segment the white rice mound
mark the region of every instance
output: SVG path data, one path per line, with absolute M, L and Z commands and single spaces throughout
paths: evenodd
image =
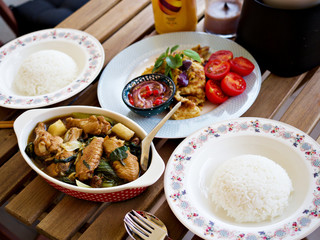
M 60 51 L 54 50 L 43 50 L 32 54 L 25 59 L 22 63 L 19 69 L 16 77 L 14 83 L 15 90 L 20 94 L 26 96 L 34 96 L 46 94 L 51 93 L 60 89 L 66 86 L 76 79 L 78 71 L 77 63 L 68 55 Z
M 292 183 L 286 171 L 279 165 L 273 161 L 265 157 L 257 155 L 240 155 L 226 161 L 216 169 L 213 175 L 209 192 L 211 197 L 212 203 L 218 208 L 223 208 L 227 213 L 227 215 L 234 218 L 236 222 L 261 222 L 267 220 L 271 220 L 277 216 L 282 215 L 289 202 L 289 197 L 293 189 Z

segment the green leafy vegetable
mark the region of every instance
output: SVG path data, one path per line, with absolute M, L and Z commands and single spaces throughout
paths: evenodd
M 83 164 L 85 165 L 88 170 L 90 170 L 90 165 L 85 161 L 87 160 L 83 160 Z
M 62 177 L 58 179 L 61 181 L 69 184 L 76 185 L 76 182 L 75 181 L 70 179 L 71 178 L 66 177 Z
M 201 59 L 198 53 L 190 49 L 183 50 L 182 53 L 176 53 L 174 56 L 173 53 L 178 49 L 179 45 L 174 45 L 171 49 L 168 47 L 165 52 L 160 55 L 156 60 L 152 71 L 153 73 L 157 71 L 164 63 L 165 65 L 165 75 L 166 75 L 172 78 L 172 70 L 178 68 L 183 65 L 182 64 L 182 60 L 184 55 L 185 55 L 192 59 L 201 63 Z
M 109 163 L 104 160 L 101 160 L 96 170 L 98 172 L 100 172 L 104 174 L 104 175 L 108 175 L 113 177 L 116 178 L 117 178 L 117 175 L 112 168 Z
M 117 148 L 112 152 L 111 152 L 110 156 L 110 160 L 113 161 L 120 161 L 122 165 L 126 166 L 122 160 L 128 157 L 128 154 L 125 152 L 129 149 L 128 148 L 127 146 L 123 146 L 118 148 Z
M 55 164 L 56 163 L 66 163 L 70 162 L 76 158 L 77 156 L 77 154 L 75 154 L 67 158 L 63 159 L 55 159 L 53 160 Z
M 33 142 L 32 142 L 28 143 L 28 144 L 25 149 L 25 153 L 31 158 L 34 158 L 36 156 L 34 152 L 34 146 Z

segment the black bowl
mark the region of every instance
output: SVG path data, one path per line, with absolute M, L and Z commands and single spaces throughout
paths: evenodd
M 161 113 L 166 109 L 169 107 L 173 100 L 174 94 L 175 96 L 176 87 L 172 79 L 162 74 L 147 74 L 135 78 L 129 82 L 127 83 L 122 92 L 122 99 L 123 101 L 130 110 L 136 113 L 145 117 L 148 117 L 156 115 Z M 128 96 L 131 92 L 132 88 L 133 88 L 137 85 L 143 82 L 147 82 L 148 81 L 155 81 L 160 82 L 170 88 L 170 95 L 168 99 L 160 105 L 154 106 L 150 108 L 143 108 L 137 107 L 133 105 L 129 102 L 129 98 Z

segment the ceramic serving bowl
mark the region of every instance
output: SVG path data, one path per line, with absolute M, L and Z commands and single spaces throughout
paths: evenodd
M 173 100 L 174 94 L 175 96 L 176 87 L 172 79 L 162 74 L 147 74 L 135 78 L 128 82 L 125 86 L 122 92 L 122 99 L 123 101 L 130 110 L 136 113 L 145 117 L 148 117 L 156 115 L 161 113 L 166 109 L 169 107 Z M 130 103 L 129 97 L 128 96 L 131 92 L 132 89 L 139 84 L 149 81 L 156 81 L 161 83 L 169 87 L 170 91 L 170 95 L 166 101 L 159 105 L 151 107 L 152 108 L 143 108 L 137 107 Z
M 83 106 L 68 106 L 62 107 L 30 110 L 25 112 L 16 119 L 14 123 L 14 130 L 17 137 L 20 151 L 27 164 L 50 184 L 55 188 L 71 196 L 86 200 L 104 202 L 112 202 L 121 201 L 132 198 L 140 194 L 149 186 L 156 182 L 162 174 L 164 170 L 164 163 L 163 161 L 157 152 L 153 144 L 151 144 L 151 153 L 152 155 L 149 166 L 146 172 L 142 174 L 139 178 L 131 182 L 118 186 L 107 188 L 88 188 L 71 185 L 58 180 L 48 175 L 37 167 L 35 163 L 31 160 L 25 152 L 29 135 L 38 123 L 44 121 L 60 116 L 67 115 L 76 112 L 83 113 L 98 114 L 103 115 L 123 124 L 131 129 L 142 139 L 146 136 L 146 132 L 136 123 L 123 115 L 110 111 L 95 107 Z

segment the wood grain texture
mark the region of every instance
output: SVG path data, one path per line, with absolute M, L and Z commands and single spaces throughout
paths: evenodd
M 308 82 L 307 81 L 306 85 L 290 106 L 283 116 L 280 120 L 298 128 L 303 131 L 309 134 L 318 122 L 320 118 L 320 111 L 319 113 L 320 105 L 320 67 L 318 69 Z
M 122 50 L 142 37 L 146 33 L 152 30 L 154 26 L 154 21 L 153 17 L 152 6 L 150 5 L 147 7 L 134 17 L 130 22 L 125 25 L 118 31 L 102 44 L 105 51 L 105 57 L 106 55 L 105 63 L 109 62 L 114 56 Z
M 107 0 L 109 1 L 101 0 L 96 0 L 94 1 L 90 1 L 65 20 L 56 26 L 58 28 L 71 28 L 81 30 L 83 30 L 93 23 L 100 17 L 107 12 L 121 0 Z
M 29 225 L 33 224 L 36 219 L 50 206 L 59 193 L 59 191 L 50 186 L 42 177 L 38 176 L 30 183 L 16 196 L 6 205 L 6 209 L 10 214 L 14 216 L 25 224 Z
M 0 165 L 5 162 L 18 151 L 17 139 L 13 129 L 0 129 L 0 153 Z
M 253 105 L 243 114 L 243 117 L 257 117 L 272 118 L 277 112 L 288 98 L 297 88 L 305 76 L 305 75 L 300 76 L 291 78 L 282 78 L 271 74 L 262 84 L 261 89 L 257 98 Z
M 94 213 L 99 207 L 100 203 L 88 201 L 84 201 L 67 195 L 65 195 L 61 201 L 57 205 L 54 209 L 50 211 L 46 217 L 37 225 L 37 229 L 40 233 L 53 239 L 57 239 L 61 240 L 70 239 L 80 228 Z
M 137 1 L 127 0 L 122 0 L 122 1 L 100 18 L 91 25 L 85 30 L 87 33 L 91 34 L 97 38 L 100 42 L 104 42 L 107 38 L 117 31 L 124 25 L 130 21 L 134 17 L 144 8 L 149 4 L 150 6 L 150 0 L 141 0 Z M 150 16 L 153 17 L 153 15 Z
M 14 193 L 16 189 L 21 188 L 22 188 L 22 186 L 32 173 L 32 169 L 29 166 L 24 160 L 21 155 L 19 151 L 8 161 L 3 165 L 1 166 L 0 171 L 0 180 L 1 184 L 0 191 L 0 203 L 2 204 Z

